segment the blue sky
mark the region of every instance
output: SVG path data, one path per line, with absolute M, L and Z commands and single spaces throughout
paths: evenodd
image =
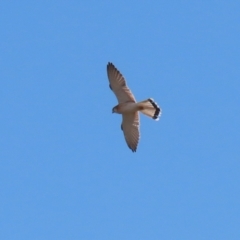
M 0 115 L 1 150 L 0 155 L 0 238 L 5 240 L 78 239 L 88 240 L 127 239 L 190 239 L 240 239 L 240 151 L 239 147 L 240 137 L 240 32 L 239 1 L 94 1 L 0 1 L 1 64 Z M 110 112 L 118 102 L 108 86 L 106 66 L 109 61 L 113 62 L 125 77 L 137 100 L 143 100 L 152 96 L 164 110 L 160 120 L 156 122 L 141 115 L 141 138 L 137 152 L 133 153 L 128 149 L 120 129 L 121 116 Z

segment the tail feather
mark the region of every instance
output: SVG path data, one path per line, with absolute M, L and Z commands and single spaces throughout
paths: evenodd
M 155 120 L 159 120 L 159 118 L 161 114 L 161 109 L 157 104 L 152 98 L 149 98 L 149 99 L 142 101 L 138 103 L 140 112 L 147 116 L 153 118 Z

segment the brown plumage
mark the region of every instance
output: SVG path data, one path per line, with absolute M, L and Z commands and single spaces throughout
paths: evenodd
M 122 114 L 122 121 L 121 128 L 123 131 L 125 139 L 129 148 L 134 152 L 136 152 L 138 143 L 140 138 L 139 125 L 140 127 L 139 111 L 145 115 L 154 119 L 154 120 L 158 120 L 161 114 L 161 110 L 157 103 L 151 98 L 137 103 L 134 96 L 128 87 L 124 78 L 122 75 L 112 63 L 108 63 L 107 68 L 107 72 L 109 81 L 109 85 L 110 89 L 114 92 L 118 100 L 118 105 L 113 108 L 113 113 L 117 113 Z

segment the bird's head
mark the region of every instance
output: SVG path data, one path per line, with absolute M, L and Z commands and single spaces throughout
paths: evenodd
M 117 111 L 116 106 L 112 108 L 112 113 L 116 113 Z

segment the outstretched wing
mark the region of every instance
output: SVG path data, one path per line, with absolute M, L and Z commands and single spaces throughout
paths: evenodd
M 125 139 L 129 148 L 134 152 L 136 152 L 138 143 L 140 138 L 140 134 L 139 129 L 140 123 L 138 111 L 134 113 L 130 113 L 122 114 L 123 120 L 122 118 L 122 123 L 121 128 L 123 131 Z
M 128 87 L 127 88 L 126 82 L 123 76 L 122 75 L 112 63 L 108 63 L 107 68 L 107 72 L 110 85 L 109 85 L 111 89 L 115 94 L 117 98 L 119 103 L 128 102 L 136 102 L 136 101 L 133 95 Z

